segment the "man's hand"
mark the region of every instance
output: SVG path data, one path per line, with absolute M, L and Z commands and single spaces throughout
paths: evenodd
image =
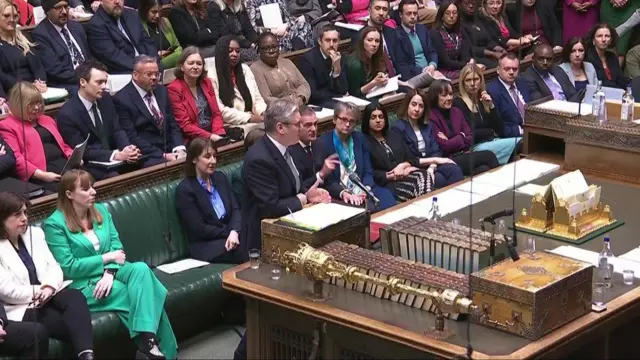
M 4 342 L 4 338 L 6 335 L 7 334 L 2 325 L 0 325 L 0 344 Z
M 350 193 L 346 191 L 342 191 L 342 199 L 345 203 L 353 205 L 358 206 L 362 205 L 366 199 L 366 195 L 365 194 L 355 195 Z
M 339 166 L 340 163 L 338 159 L 338 155 L 337 154 L 333 154 L 326 158 L 320 171 L 320 175 L 322 179 L 325 179 L 331 172 L 335 170 L 337 166 Z
M 163 153 L 163 158 L 167 161 L 173 161 L 178 159 L 178 154 L 170 153 L 165 153 L 164 155 Z
M 101 5 L 101 1 L 93 1 L 91 4 L 92 12 L 93 10 L 94 14 Z
M 6 150 L 4 145 L 0 145 L 0 156 L 4 155 L 6 154 Z
M 212 135 L 208 138 L 213 141 L 214 141 L 214 142 L 219 140 L 222 139 L 222 136 L 215 134 L 210 134 Z
M 37 88 L 40 93 L 44 93 L 47 91 L 47 87 L 46 82 L 45 82 L 41 80 L 35 80 L 33 84 Z
M 331 50 L 329 54 L 330 57 L 332 62 L 332 69 L 335 77 L 336 74 L 340 74 L 341 70 L 341 56 L 340 52 Z
M 119 152 L 121 155 L 121 159 L 118 159 L 118 152 L 116 155 L 116 159 L 118 160 L 125 161 L 129 163 L 136 163 L 141 156 L 141 153 L 139 149 L 134 145 L 127 145 L 123 150 Z
M 329 203 L 331 200 L 329 193 L 324 189 L 318 187 L 320 182 L 318 179 L 311 188 L 307 191 L 305 195 L 309 203 L 315 203 L 313 204 L 322 203 Z
M 225 247 L 226 251 L 230 251 L 236 248 L 239 244 L 239 234 L 234 230 L 232 230 L 227 238 L 225 243 Z
M 557 45 L 553 47 L 553 51 L 557 53 L 557 52 L 561 52 L 563 48 L 560 46 Z
M 97 282 L 93 292 L 94 299 L 101 299 L 107 297 L 110 293 L 112 289 L 113 285 L 114 277 L 111 273 L 105 272 L 102 278 Z
M 423 72 L 425 72 L 430 75 L 433 76 L 434 73 L 436 69 L 437 68 L 433 65 L 428 65 L 428 66 L 424 68 Z

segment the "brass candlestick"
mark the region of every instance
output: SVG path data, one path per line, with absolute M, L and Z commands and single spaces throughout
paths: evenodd
M 427 330 L 426 334 L 435 338 L 442 339 L 452 336 L 455 332 L 445 327 L 443 313 L 453 313 L 468 314 L 477 310 L 476 306 L 472 304 L 471 300 L 456 290 L 447 289 L 443 291 L 421 289 L 404 284 L 404 279 L 392 276 L 385 280 L 362 273 L 356 266 L 351 266 L 337 261 L 329 254 L 323 251 L 315 249 L 307 244 L 302 242 L 295 251 L 287 251 L 281 255 L 278 249 L 273 250 L 275 263 L 279 264 L 285 269 L 306 277 L 314 282 L 314 291 L 309 298 L 315 301 L 319 299 L 327 299 L 329 295 L 324 292 L 322 288 L 323 280 L 333 277 L 339 278 L 351 283 L 360 281 L 369 282 L 387 288 L 391 294 L 405 293 L 430 299 L 436 306 L 436 320 L 434 326 Z

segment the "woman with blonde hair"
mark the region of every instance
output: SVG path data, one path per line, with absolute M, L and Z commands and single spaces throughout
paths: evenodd
M 26 82 L 18 82 L 11 91 L 8 104 L 11 112 L 4 120 L 0 121 L 0 133 L 14 153 L 16 160 L 16 175 L 22 180 L 38 184 L 53 192 L 57 191 L 58 181 L 68 159 L 74 150 L 65 143 L 58 129 L 54 119 L 44 114 L 44 102 L 42 96 L 34 84 Z
M 81 291 L 86 298 L 91 312 L 115 312 L 128 329 L 131 337 L 136 342 L 138 351 L 135 358 L 158 359 L 174 359 L 177 354 L 177 343 L 164 307 L 168 291 L 144 262 L 126 262 L 126 255 L 111 215 L 104 205 L 95 203 L 96 195 L 91 174 L 82 170 L 70 170 L 62 176 L 58 193 L 58 209 L 44 222 L 44 230 L 49 248 L 62 269 L 65 279 L 74 280 L 69 286 Z
M 0 81 L 4 89 L 10 89 L 20 81 L 25 81 L 33 83 L 42 94 L 47 91 L 46 78 L 46 73 L 42 64 L 31 49 L 36 45 L 29 41 L 17 26 L 18 24 L 19 13 L 15 4 L 8 0 L 0 0 Z
M 503 48 L 508 51 L 521 46 L 524 47 L 532 45 L 534 41 L 532 36 L 528 35 L 518 38 L 516 31 L 509 21 L 505 13 L 506 0 L 483 0 L 478 21 L 481 27 L 486 30 L 492 40 L 499 44 Z
M 489 150 L 495 154 L 500 164 L 506 164 L 515 152 L 513 151 L 520 147 L 521 138 L 503 138 L 504 126 L 503 121 L 499 113 L 485 87 L 485 82 L 481 69 L 474 64 L 469 64 L 462 69 L 460 75 L 460 94 L 453 99 L 453 106 L 462 111 L 464 117 L 472 131 L 474 142 L 471 150 L 476 151 Z

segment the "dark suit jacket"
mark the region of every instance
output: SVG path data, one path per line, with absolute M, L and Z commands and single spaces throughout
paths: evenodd
M 14 176 L 15 174 L 16 159 L 12 150 L 7 144 L 1 136 L 0 138 L 0 146 L 4 146 L 5 151 L 5 155 L 0 155 L 0 179 L 11 176 Z
M 67 45 L 51 22 L 45 19 L 37 25 L 31 34 L 37 45 L 34 49 L 35 53 L 42 63 L 47 75 L 48 82 L 50 86 L 76 86 L 78 82 L 76 76 L 73 66 L 71 57 Z M 76 41 L 85 60 L 91 57 L 85 31 L 83 25 L 74 21 L 68 21 L 67 26 L 69 33 Z
M 390 182 L 386 176 L 387 172 L 393 170 L 397 165 L 408 161 L 412 166 L 419 167 L 419 160 L 411 152 L 408 148 L 402 136 L 399 132 L 389 130 L 385 138 L 386 143 L 392 150 L 395 162 L 391 160 L 387 154 L 384 147 L 371 135 L 365 135 L 370 153 L 371 161 L 373 172 L 373 176 L 375 183 L 381 186 L 385 186 Z
M 295 188 L 295 177 L 279 150 L 268 136 L 264 136 L 253 144 L 245 154 L 242 171 L 242 177 L 244 184 L 244 192 L 242 206 L 242 222 L 240 236 L 240 244 L 248 249 L 261 249 L 261 220 L 268 218 L 277 218 L 302 209 L 302 205 L 296 194 L 301 193 L 306 193 L 307 189 L 302 184 L 299 193 Z
M 389 131 L 396 132 L 403 139 L 409 150 L 412 155 L 418 158 L 424 157 L 442 157 L 442 152 L 434 136 L 431 123 L 423 124 L 419 126 L 421 134 L 425 142 L 425 156 L 420 153 L 418 147 L 418 141 L 412 126 L 408 120 L 397 120 Z
M 635 77 L 637 78 L 634 78 L 631 85 L 632 87 L 632 93 L 634 97 L 634 99 L 640 99 L 640 77 Z
M 371 164 L 371 160 L 366 141 L 363 134 L 358 131 L 353 131 L 352 136 L 354 147 L 354 157 L 356 164 L 356 173 L 364 184 L 373 188 L 375 185 Z M 340 199 L 340 194 L 344 189 L 340 179 L 340 166 L 336 166 L 336 169 L 330 173 L 324 181 L 324 186 L 333 198 Z M 325 158 L 337 152 L 333 142 L 333 131 L 324 134 L 318 140 L 321 145 L 322 152 L 321 157 Z
M 225 252 L 225 243 L 230 232 L 234 230 L 240 233 L 241 223 L 241 215 L 240 208 L 233 194 L 230 182 L 222 172 L 216 171 L 211 176 L 212 185 L 218 192 L 224 204 L 226 215 L 222 218 L 218 218 L 211 204 L 208 194 L 196 177 L 185 177 L 176 188 L 175 199 L 177 212 L 189 240 L 191 257 L 203 261 L 211 261 Z
M 609 81 L 605 73 L 603 64 L 594 47 L 592 45 L 587 52 L 586 61 L 590 62 L 595 68 L 598 80 L 602 81 L 602 85 L 606 87 L 610 87 L 624 89 L 631 83 L 631 79 L 623 73 L 618 61 L 618 58 L 614 52 L 608 50 L 605 54 L 606 61 L 612 76 L 612 80 Z
M 57 122 L 58 128 L 63 138 L 68 145 L 72 147 L 83 142 L 89 133 L 89 139 L 83 158 L 85 162 L 92 161 L 108 162 L 114 150 L 121 150 L 132 143 L 124 131 L 120 126 L 117 113 L 112 99 L 108 94 L 104 94 L 102 98 L 97 102 L 104 129 L 108 135 L 109 149 L 104 149 L 88 112 L 81 101 L 77 92 L 62 106 L 57 115 Z
M 258 36 L 250 21 L 246 8 L 243 7 L 241 11 L 237 12 L 233 12 L 226 4 L 224 10 L 222 10 L 216 1 L 209 1 L 207 8 L 208 15 L 212 24 L 221 24 L 219 29 L 223 29 L 227 32 L 220 34 L 225 34 L 230 33 L 231 29 L 235 28 L 233 22 L 237 21 L 240 25 L 238 32 L 232 35 L 236 35 L 240 38 L 239 45 L 243 48 L 250 48 L 251 44 L 257 42 Z
M 415 54 L 410 40 L 407 33 L 401 24 L 395 29 L 396 35 L 396 41 L 394 45 L 392 58 L 394 62 L 394 66 L 398 73 L 402 75 L 402 79 L 408 80 L 421 73 L 423 69 L 415 64 Z M 434 62 L 438 65 L 438 58 L 437 53 L 431 42 L 429 31 L 425 25 L 416 23 L 415 30 L 421 42 L 425 57 L 428 63 Z
M 479 13 L 476 18 L 476 24 L 484 31 L 488 34 L 491 41 L 502 47 L 506 50 L 508 50 L 507 41 L 512 38 L 518 38 L 518 34 L 512 26 L 509 20 L 506 16 L 503 17 L 505 24 L 510 33 L 510 37 L 506 38 L 502 36 L 499 26 L 496 22 L 489 18 Z
M 495 79 L 487 85 L 487 91 L 490 95 L 504 123 L 504 137 L 515 137 L 520 136 L 520 132 L 519 128 L 522 124 L 523 120 L 519 113 L 515 104 L 508 91 L 500 81 L 499 79 Z M 529 93 L 529 88 L 522 78 L 518 78 L 516 81 L 516 86 L 523 98 L 525 104 L 532 100 Z
M 311 145 L 312 156 L 308 155 L 300 143 L 295 144 L 288 147 L 289 152 L 293 159 L 297 169 L 305 187 L 310 188 L 317 181 L 316 173 L 321 170 L 324 159 L 320 158 L 322 154 L 322 149 L 318 141 L 314 141 Z
M 535 69 L 534 66 L 530 66 L 523 74 L 523 81 L 528 87 L 531 101 L 537 100 L 545 97 L 552 96 L 552 93 L 540 75 Z M 553 65 L 550 70 L 550 74 L 553 75 L 562 88 L 565 96 L 568 101 L 578 102 L 578 93 L 565 72 L 558 65 Z
M 146 101 L 142 98 L 132 82 L 130 82 L 113 97 L 120 125 L 124 130 L 131 142 L 139 148 L 142 153 L 151 155 L 152 157 L 161 158 L 164 153 L 171 153 L 174 147 L 185 144 L 180 131 L 171 109 L 167 90 L 163 85 L 157 85 L 153 92 L 160 111 L 164 116 L 163 129 L 158 128 L 155 120 L 146 105 Z
M 207 46 L 214 45 L 221 35 L 226 35 L 228 32 L 220 17 L 211 17 L 207 14 L 207 19 L 199 20 L 201 24 L 199 28 L 191 15 L 181 6 L 174 6 L 171 10 L 168 18 L 171 23 L 177 38 L 183 48 L 190 46 Z
M 154 42 L 147 34 L 143 27 L 136 10 L 124 9 L 122 14 L 120 20 L 131 41 L 129 41 L 119 29 L 117 25 L 116 19 L 107 14 L 101 6 L 86 26 L 87 38 L 91 52 L 96 58 L 107 66 L 110 73 L 130 73 L 133 69 L 133 60 L 135 56 L 134 44 L 139 53 L 157 57 L 158 51 Z
M 312 92 L 308 103 L 323 106 L 323 104 L 332 103 L 334 97 L 340 97 L 345 95 L 348 91 L 347 68 L 345 61 L 346 57 L 342 55 L 341 62 L 341 74 L 336 78 L 330 76 L 332 68 L 329 60 L 324 59 L 319 46 L 315 46 L 304 54 L 300 60 L 299 69 L 309 84 Z
M 18 79 L 16 75 L 16 63 L 21 60 L 25 56 L 16 57 L 13 52 L 9 53 L 4 49 L 13 46 L 6 42 L 0 40 L 0 82 L 2 86 L 7 92 L 19 81 L 25 81 L 32 82 L 37 79 L 45 81 L 47 80 L 46 73 L 40 60 L 32 51 L 26 54 L 26 58 L 27 64 L 31 74 L 31 78 Z
M 541 0 L 534 3 L 535 10 L 542 27 L 544 34 L 552 46 L 563 46 L 562 37 L 562 28 L 555 14 L 555 5 L 553 2 L 546 0 Z M 520 34 L 521 30 L 521 26 L 522 12 L 523 8 L 521 2 L 523 0 L 518 0 L 513 4 L 507 5 L 507 13 L 516 33 L 514 34 Z M 512 37 L 517 37 L 513 34 L 512 32 Z

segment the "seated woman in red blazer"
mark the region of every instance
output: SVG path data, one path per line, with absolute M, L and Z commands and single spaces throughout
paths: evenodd
M 208 138 L 214 141 L 220 140 L 226 133 L 224 129 L 222 115 L 218 107 L 213 85 L 204 68 L 204 61 L 197 47 L 189 46 L 183 50 L 175 71 L 176 78 L 167 86 L 173 114 L 181 129 L 185 142 L 198 137 Z
M 10 90 L 8 103 L 11 113 L 4 120 L 0 121 L 0 134 L 14 153 L 16 160 L 16 174 L 21 180 L 39 184 L 48 190 L 56 192 L 63 168 L 74 150 L 64 142 L 58 130 L 55 120 L 44 114 L 44 101 L 40 92 L 32 83 L 24 82 L 19 82 Z

